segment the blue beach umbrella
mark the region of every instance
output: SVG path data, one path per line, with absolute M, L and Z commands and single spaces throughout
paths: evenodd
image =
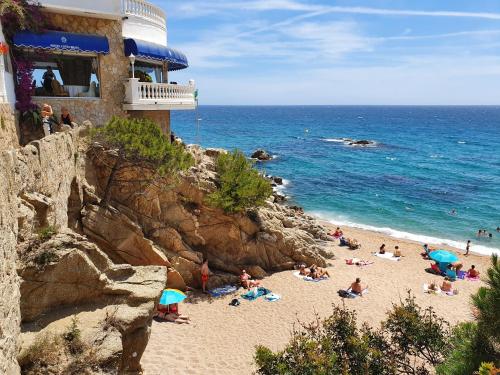
M 454 254 L 448 251 L 444 250 L 435 250 L 430 253 L 429 256 L 431 259 L 439 263 L 450 263 L 458 261 L 458 257 Z
M 175 289 L 165 289 L 162 293 L 159 303 L 162 305 L 168 305 L 178 303 L 182 301 L 187 297 L 182 291 Z

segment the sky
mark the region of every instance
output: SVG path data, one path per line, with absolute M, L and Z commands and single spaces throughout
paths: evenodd
M 181 83 L 195 78 L 199 92 L 200 104 L 253 105 L 347 105 L 352 104 L 435 105 L 500 104 L 500 0 L 251 0 L 151 0 L 167 12 L 168 45 L 185 53 L 189 59 L 190 68 L 170 74 L 170 79 Z

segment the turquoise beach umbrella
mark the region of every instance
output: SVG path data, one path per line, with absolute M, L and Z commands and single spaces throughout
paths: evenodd
M 431 259 L 439 263 L 450 263 L 458 261 L 458 257 L 454 254 L 448 251 L 444 250 L 435 250 L 430 253 L 429 256 Z
M 165 289 L 162 293 L 159 303 L 162 305 L 168 305 L 178 303 L 182 301 L 187 297 L 182 291 L 175 289 Z

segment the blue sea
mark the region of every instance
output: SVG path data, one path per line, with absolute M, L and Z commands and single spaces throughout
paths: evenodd
M 267 174 L 278 175 L 287 180 L 283 190 L 292 202 L 301 205 L 307 211 L 331 222 L 379 231 L 397 237 L 438 244 L 443 243 L 463 248 L 468 239 L 472 239 L 473 251 L 485 254 L 500 252 L 500 232 L 495 231 L 500 224 L 500 107 L 404 106 L 200 106 L 197 111 L 172 111 L 172 130 L 187 143 L 199 143 L 205 147 L 239 148 L 248 155 L 260 147 L 275 156 L 274 160 L 258 164 Z M 346 139 L 374 141 L 373 145 L 362 147 L 349 145 Z M 493 239 L 476 237 L 479 228 L 493 234 Z

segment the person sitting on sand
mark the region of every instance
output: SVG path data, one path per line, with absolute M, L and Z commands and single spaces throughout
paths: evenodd
M 472 265 L 470 269 L 469 269 L 467 273 L 469 278 L 475 278 L 479 277 L 480 272 L 475 269 L 475 265 Z
M 441 290 L 444 292 L 451 292 L 452 290 L 452 285 L 449 278 L 447 277 L 445 277 L 441 286 Z
M 385 244 L 382 244 L 379 249 L 379 254 L 385 254 Z
M 256 280 L 252 280 L 251 276 L 245 271 L 247 270 L 242 270 L 242 274 L 240 276 L 241 285 L 246 289 L 249 289 L 253 287 L 258 287 L 260 284 L 260 282 Z
M 355 282 L 352 283 L 349 289 L 350 292 L 358 295 L 362 296 L 363 292 L 367 289 L 368 289 L 368 285 L 364 288 L 362 287 L 360 278 L 356 278 Z
M 438 285 L 436 284 L 438 283 L 432 282 L 430 284 L 429 282 L 429 286 L 428 288 L 430 291 L 437 292 L 439 289 Z
M 332 235 L 334 238 L 338 239 L 343 236 L 343 233 L 341 229 L 339 228 L 341 227 L 337 227 L 335 231 Z
M 330 277 L 330 276 L 327 270 L 314 264 L 310 267 L 310 276 L 314 279 L 319 279 L 326 276 L 326 277 Z
M 402 256 L 401 249 L 400 251 L 399 246 L 395 246 L 394 257 L 400 257 Z

